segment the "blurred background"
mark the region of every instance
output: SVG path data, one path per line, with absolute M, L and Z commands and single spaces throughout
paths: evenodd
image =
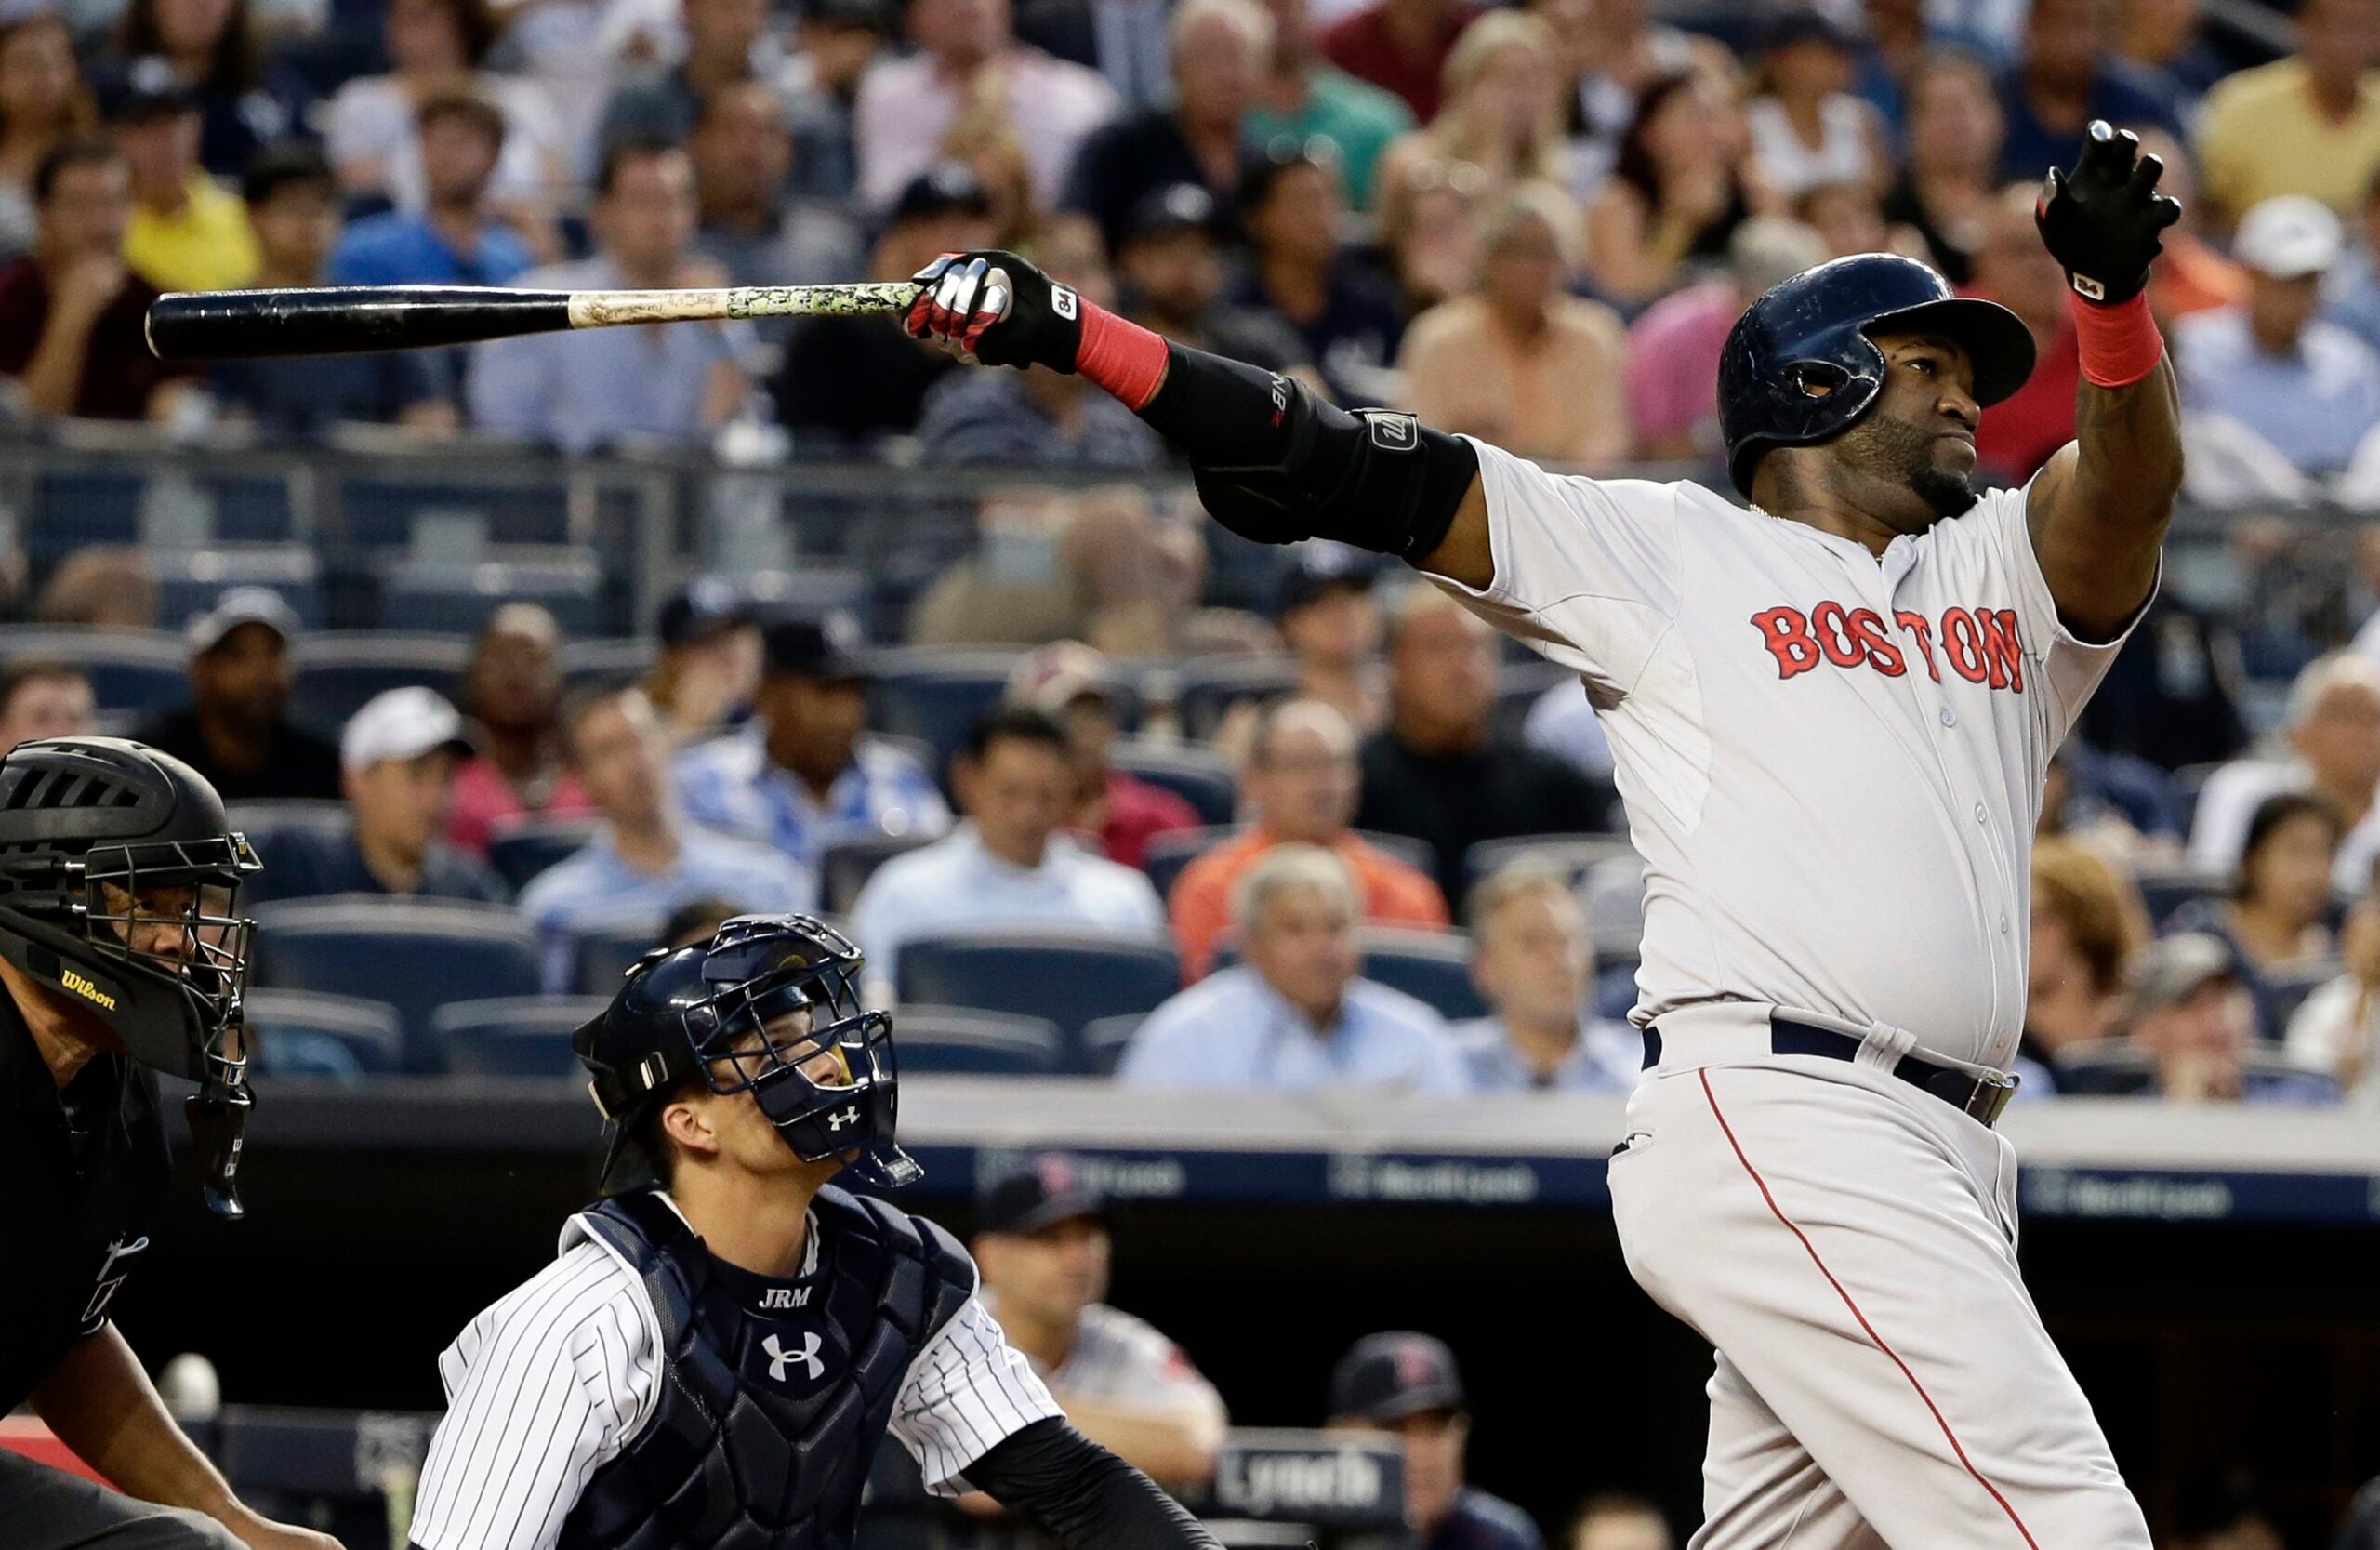
M 2019 1143 L 2029 1273 L 2166 1546 L 2229 1550 L 2380 1545 L 2380 0 L 0 0 L 0 743 L 96 728 L 153 741 L 213 777 L 261 854 L 249 1222 L 217 1227 L 189 1192 L 116 1313 L 243 1489 L 371 1548 L 403 1519 L 445 1343 L 539 1262 L 592 1186 L 597 1131 L 567 1040 L 640 953 L 750 909 L 815 909 L 852 933 L 898 1017 L 905 1132 L 930 1174 L 905 1202 L 974 1238 L 1000 1314 L 1078 1416 L 1250 1545 L 1365 1537 L 1656 1550 L 1696 1522 L 1706 1351 L 1629 1284 L 1610 1230 L 1603 1168 L 1639 1057 L 1628 1013 L 1643 883 L 1580 686 L 1361 552 L 1250 546 L 1207 523 L 1155 435 L 1075 377 L 963 371 L 878 319 L 623 329 L 416 355 L 165 367 L 142 347 L 141 311 L 163 289 L 413 282 L 576 288 L 902 279 L 943 250 L 1003 244 L 1159 331 L 1585 472 L 1714 481 L 1719 341 L 1751 296 L 1826 257 L 1884 249 L 1924 258 L 2033 328 L 2042 365 L 1979 433 L 1990 479 L 2019 484 L 2072 433 L 2077 351 L 2031 199 L 2094 117 L 2137 131 L 2186 206 L 2149 288 L 2181 375 L 2190 471 L 2159 597 L 2053 770 L 2038 843 Z M 870 1544 L 1013 1543 L 996 1516 L 919 1504 L 888 1464 Z M 1271 1019 L 1330 1029 L 1343 1062 L 1302 1063 L 1240 1036 Z

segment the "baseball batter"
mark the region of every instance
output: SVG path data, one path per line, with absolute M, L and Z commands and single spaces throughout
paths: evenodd
M 1004 253 L 955 254 L 930 267 L 906 326 L 983 363 L 1079 370 L 1187 452 L 1208 510 L 1238 534 L 1274 542 L 1324 536 L 1404 558 L 1501 628 L 1580 673 L 1606 731 L 1648 886 L 1637 1008 L 1646 1064 L 1610 1174 L 1620 1237 L 1636 1279 L 1717 1347 L 1700 1547 L 1893 1545 L 1908 1550 L 2146 1550 L 2150 1541 L 2086 1401 L 2045 1332 L 2018 1275 L 2013 1153 L 1991 1127 L 2007 1098 L 2025 1000 L 2030 841 L 2047 762 L 2151 594 L 2181 466 L 2174 381 L 2142 293 L 2162 231 L 2180 213 L 2132 137 L 2095 123 L 2070 176 L 2050 175 L 2038 211 L 2042 240 L 2070 275 L 2082 369 L 2077 435 L 2025 488 L 1978 496 L 1971 486 L 1978 414 L 2026 380 L 2034 347 L 2016 317 L 1901 258 L 1856 256 L 1811 270 L 1762 297 L 1735 325 L 1722 360 L 1721 418 L 1742 509 L 1696 485 L 1565 477 L 1392 412 L 1343 413 L 1290 381 L 1157 339 Z

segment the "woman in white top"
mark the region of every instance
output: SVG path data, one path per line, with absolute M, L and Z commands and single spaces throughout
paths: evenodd
M 1827 183 L 1862 182 L 1880 189 L 1891 165 L 1874 107 L 1848 93 L 1854 72 L 1849 42 L 1828 21 L 1815 11 L 1799 11 L 1781 17 L 1765 44 L 1758 70 L 1765 91 L 1746 104 L 1745 118 L 1751 134 L 1753 158 L 1768 184 L 1785 199 Z
M 47 151 L 69 136 L 88 131 L 97 121 L 91 99 L 78 69 L 67 23 L 54 10 L 35 9 L 0 23 L 0 260 L 17 256 L 32 245 L 35 223 L 30 191 L 34 172 Z

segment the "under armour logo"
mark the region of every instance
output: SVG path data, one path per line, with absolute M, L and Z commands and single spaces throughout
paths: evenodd
M 816 1331 L 803 1332 L 800 1349 L 785 1350 L 774 1332 L 766 1336 L 762 1344 L 763 1352 L 772 1359 L 769 1375 L 772 1381 L 786 1382 L 787 1364 L 798 1362 L 803 1364 L 808 1378 L 814 1381 L 823 1376 L 825 1365 L 818 1356 L 823 1338 Z
M 828 1121 L 830 1132 L 839 1132 L 847 1124 L 856 1123 L 859 1118 L 858 1110 L 854 1107 L 848 1107 L 829 1117 Z

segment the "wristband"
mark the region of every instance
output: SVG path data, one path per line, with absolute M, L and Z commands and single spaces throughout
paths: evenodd
M 1137 413 L 1154 398 L 1165 374 L 1169 354 L 1168 343 L 1160 336 L 1086 300 L 1081 300 L 1080 339 L 1076 359 L 1076 371 Z
M 2082 376 L 2096 386 L 2117 389 L 2138 381 L 2154 370 L 2164 352 L 2164 341 L 2152 318 L 2145 291 L 2115 306 L 2094 303 L 2078 295 L 2069 298 L 2077 331 L 2078 352 Z

